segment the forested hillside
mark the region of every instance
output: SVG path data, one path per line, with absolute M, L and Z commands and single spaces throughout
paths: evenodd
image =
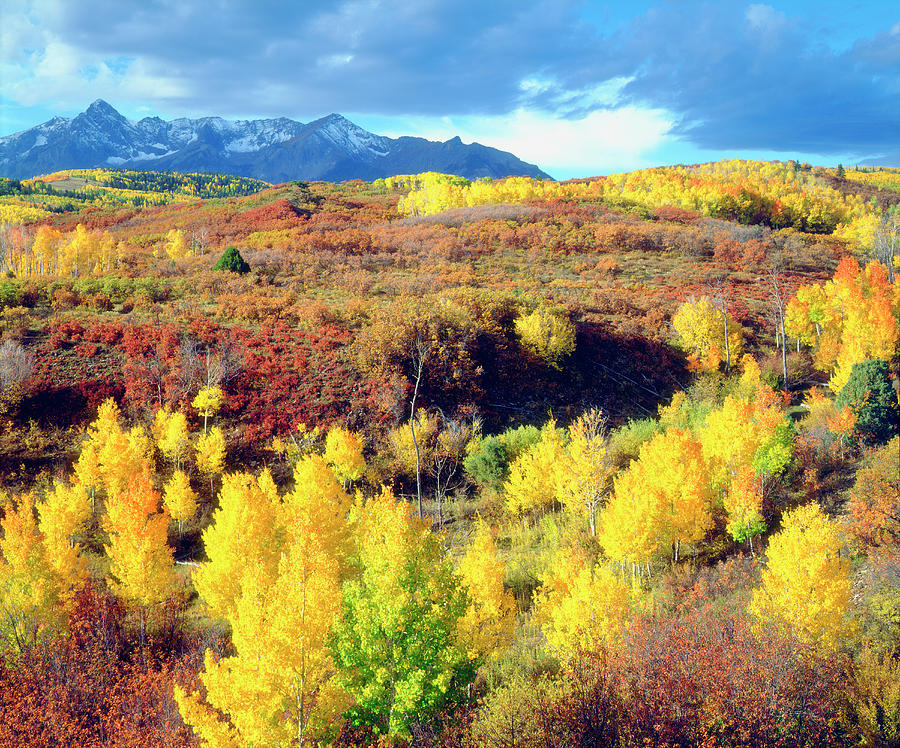
M 0 187 L 0 745 L 197 746 L 379 745 L 510 746 L 884 746 L 900 741 L 900 171 L 727 160 L 565 182 L 531 179 L 479 180 L 429 173 L 365 182 L 279 184 L 218 175 L 100 170 L 64 172 Z

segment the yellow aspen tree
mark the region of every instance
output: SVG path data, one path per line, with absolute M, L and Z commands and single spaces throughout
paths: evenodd
M 143 616 L 144 610 L 166 599 L 172 593 L 174 564 L 172 550 L 167 541 L 169 516 L 166 510 L 159 511 L 160 495 L 153 488 L 151 476 L 148 469 L 142 473 L 131 477 L 125 489 L 112 493 L 107 503 L 107 514 L 104 524 L 109 536 L 106 552 L 110 562 L 111 587 L 116 595 L 140 608 Z
M 675 561 L 679 558 L 681 543 L 694 544 L 701 540 L 712 525 L 711 503 L 712 495 L 708 468 L 700 444 L 689 432 L 678 429 L 668 429 L 641 446 L 638 458 L 614 480 L 614 494 L 603 513 L 600 541 L 606 555 L 613 560 L 639 566 L 649 563 L 654 555 L 664 547 L 670 547 Z
M 646 481 L 644 490 L 655 493 L 658 497 L 656 501 L 665 535 L 674 545 L 674 560 L 678 562 L 680 543 L 694 544 L 701 540 L 712 526 L 711 502 L 712 494 L 708 467 L 700 444 L 689 431 L 669 429 L 642 446 L 639 453 L 639 461 L 643 464 Z
M 722 313 L 707 296 L 702 296 L 699 300 L 692 298 L 682 304 L 673 316 L 672 324 L 678 335 L 677 341 L 679 346 L 694 357 L 703 368 L 716 369 L 725 359 L 726 348 L 731 361 L 739 359 L 743 350 L 743 329 L 734 319 L 727 315 L 724 321 Z
M 235 606 L 240 593 L 242 570 L 250 566 L 259 567 L 259 574 L 268 573 L 270 581 L 275 575 L 283 541 L 278 522 L 279 507 L 266 492 L 261 489 L 256 478 L 248 473 L 225 474 L 219 494 L 219 507 L 213 514 L 211 523 L 202 534 L 204 549 L 209 560 L 194 573 L 193 580 L 198 593 L 207 606 L 212 617 L 227 619 L 234 615 Z
M 335 670 L 328 639 L 331 629 L 341 614 L 341 570 L 345 563 L 343 547 L 330 545 L 339 534 L 332 532 L 330 537 L 319 535 L 317 522 L 309 513 L 300 512 L 293 515 L 286 526 L 287 546 L 281 557 L 278 577 L 272 588 L 268 605 L 272 612 L 269 634 L 279 671 L 275 690 L 283 696 L 277 719 L 301 747 L 309 735 L 321 738 L 332 732 L 336 721 L 348 704 L 348 700 L 333 678 Z
M 257 483 L 260 489 L 269 499 L 275 506 L 280 502 L 278 488 L 271 473 L 270 469 L 267 467 L 262 470 L 257 478 Z
M 358 434 L 339 427 L 333 427 L 327 432 L 324 456 L 326 462 L 330 464 L 338 480 L 346 487 L 363 476 L 366 466 L 363 454 L 363 440 Z
M 535 618 L 540 624 L 548 645 L 553 652 L 564 658 L 575 656 L 580 651 L 591 651 L 603 646 L 613 646 L 624 629 L 631 611 L 631 593 L 628 587 L 603 564 L 592 568 L 580 555 L 570 551 L 561 553 L 554 564 L 554 574 L 535 594 Z
M 190 519 L 195 516 L 197 509 L 197 496 L 191 487 L 188 475 L 180 470 L 176 470 L 164 487 L 163 500 L 171 518 L 177 522 L 180 532 L 184 521 Z
M 188 243 L 183 231 L 180 229 L 171 229 L 167 235 L 165 249 L 167 254 L 171 260 L 175 261 L 181 259 L 187 255 L 189 251 Z
M 498 660 L 512 641 L 515 622 L 516 606 L 514 598 L 504 587 L 505 567 L 499 556 L 490 528 L 485 521 L 479 518 L 476 525 L 473 543 L 459 564 L 457 571 L 469 594 L 470 602 L 465 614 L 459 621 L 459 640 L 466 646 L 469 659 L 478 663 Z
M 34 498 L 30 493 L 20 497 L 16 507 L 8 507 L 0 526 L 3 532 L 0 542 L 0 605 L 3 614 L 0 618 L 0 630 L 6 643 L 14 645 L 21 651 L 33 644 L 45 633 L 58 630 L 64 623 L 63 608 L 59 604 L 61 596 L 57 578 L 47 557 L 43 540 L 35 516 Z
M 170 412 L 164 409 L 159 409 L 155 415 L 153 425 L 153 433 L 156 439 L 156 443 L 160 450 L 171 463 L 175 471 L 179 471 L 188 454 L 190 440 L 187 420 L 185 415 L 180 412 Z
M 142 473 L 147 467 L 152 445 L 146 433 L 139 427 L 135 427 L 126 433 L 120 425 L 120 411 L 114 400 L 110 398 L 103 402 L 99 408 L 97 417 L 90 425 L 88 431 L 88 439 L 83 449 L 92 448 L 96 451 L 96 458 L 104 489 L 109 494 L 124 490 L 131 477 Z
M 841 545 L 836 524 L 824 514 L 818 504 L 813 503 L 786 513 L 783 518 L 782 530 L 771 537 L 767 549 L 767 568 L 763 571 L 761 587 L 754 593 L 749 611 L 762 618 L 792 628 L 803 641 L 832 647 L 840 643 L 851 631 L 848 615 L 850 600 L 850 562 L 841 556 Z
M 215 386 L 202 387 L 191 403 L 192 405 L 204 419 L 204 434 L 207 434 L 207 425 L 208 419 L 216 414 L 221 408 L 224 401 L 224 392 L 220 387 Z
M 91 503 L 91 512 L 96 511 L 96 490 L 103 484 L 102 469 L 96 447 L 93 443 L 88 442 L 83 447 L 78 459 L 74 465 L 74 471 L 75 481 L 87 490 Z
M 524 347 L 556 369 L 560 369 L 560 364 L 575 350 L 576 344 L 575 328 L 567 318 L 544 307 L 539 307 L 529 314 L 516 318 L 514 325 L 517 336 Z
M 76 278 L 89 272 L 95 264 L 94 259 L 97 253 L 98 241 L 96 235 L 86 229 L 82 224 L 78 224 L 73 234 L 62 249 L 62 265 L 60 269 Z
M 82 531 L 91 514 L 91 505 L 88 493 L 80 484 L 69 485 L 57 482 L 38 505 L 39 525 L 48 562 L 58 581 L 61 599 L 68 601 L 84 585 L 88 577 L 87 563 L 80 553 L 81 547 L 75 540 L 75 536 Z
M 46 225 L 41 225 L 35 235 L 32 251 L 37 265 L 37 274 L 42 275 L 52 275 L 57 273 L 59 257 L 59 247 L 62 236 L 60 232 Z
M 637 461 L 632 461 L 631 465 L 614 477 L 614 490 L 601 515 L 598 539 L 606 557 L 622 565 L 623 572 L 626 564 L 630 564 L 633 580 L 637 571 L 648 565 L 660 548 L 665 529 L 662 522 L 663 515 L 658 504 L 659 494 L 644 490 L 646 479 L 644 466 Z
M 352 501 L 323 457 L 315 454 L 309 454 L 299 460 L 294 471 L 294 489 L 283 497 L 283 508 L 286 522 L 293 515 L 299 513 L 309 517 L 316 527 L 324 545 L 340 560 L 342 570 L 351 549 L 352 540 L 347 522 L 347 518 L 352 505 Z
M 197 436 L 195 443 L 196 463 L 198 470 L 209 477 L 210 483 L 210 493 L 213 494 L 213 484 L 214 476 L 221 473 L 225 468 L 226 447 L 224 435 L 220 427 L 212 427 L 207 433 Z
M 334 668 L 327 642 L 328 633 L 340 614 L 341 594 L 339 562 L 308 511 L 312 505 L 294 506 L 282 514 L 283 545 L 274 575 L 271 559 L 251 555 L 240 577 L 235 602 L 228 615 L 236 654 L 216 661 L 208 651 L 201 679 L 206 691 L 206 701 L 176 688 L 176 700 L 185 719 L 207 745 L 301 745 L 326 736 L 347 703 L 331 678 Z
M 510 512 L 520 514 L 537 511 L 550 507 L 556 498 L 558 476 L 564 455 L 561 433 L 557 430 L 555 420 L 551 419 L 541 430 L 541 439 L 516 458 L 510 466 L 509 475 L 503 487 L 507 508 Z
M 594 409 L 577 419 L 568 430 L 569 442 L 558 465 L 556 493 L 557 499 L 572 512 L 587 515 L 592 537 L 596 535 L 596 515 L 609 490 L 614 467 L 608 449 L 605 428 L 605 420 L 601 411 Z

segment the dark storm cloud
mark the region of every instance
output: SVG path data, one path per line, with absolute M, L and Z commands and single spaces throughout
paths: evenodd
M 900 133 L 900 13 L 889 14 L 886 2 L 884 29 L 843 49 L 834 49 L 816 31 L 829 19 L 797 17 L 764 4 L 665 2 L 613 29 L 593 25 L 582 19 L 610 17 L 593 11 L 603 6 L 575 0 L 441 0 L 321 2 L 311 3 L 229 0 L 194 2 L 96 0 L 51 4 L 40 22 L 51 34 L 116 69 L 139 63 L 144 78 L 177 81 L 144 104 L 164 111 L 240 115 L 316 116 L 332 111 L 387 115 L 505 115 L 518 107 L 537 108 L 559 117 L 579 118 L 600 106 L 631 104 L 669 110 L 678 123 L 674 131 L 697 146 L 714 149 L 762 149 L 870 155 L 896 149 Z M 619 77 L 630 78 L 618 101 L 600 104 L 589 93 L 605 81 Z
M 676 130 L 700 147 L 799 150 L 814 152 L 863 152 L 896 146 L 900 139 L 900 100 L 898 96 L 900 35 L 897 28 L 857 42 L 849 51 L 837 53 L 811 34 L 805 24 L 765 5 L 669 4 L 653 10 L 616 34 L 615 46 L 639 73 L 623 92 L 629 100 L 650 102 L 677 112 L 683 119 Z
M 493 0 L 488 3 L 467 1 L 303 3 L 249 2 L 171 3 L 158 1 L 139 4 L 115 2 L 72 3 L 63 6 L 55 21 L 58 31 L 71 44 L 90 49 L 107 58 L 129 57 L 147 60 L 159 74 L 177 78 L 185 83 L 184 97 L 194 109 L 284 112 L 286 106 L 296 112 L 358 111 L 388 114 L 504 113 L 516 106 L 521 79 L 545 69 L 565 67 L 590 46 L 597 32 L 577 19 L 578 3 L 555 0 L 536 2 Z

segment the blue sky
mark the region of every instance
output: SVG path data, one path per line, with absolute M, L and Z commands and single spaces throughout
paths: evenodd
M 609 173 L 660 164 L 706 161 L 735 156 L 799 160 L 829 164 L 881 163 L 900 166 L 900 4 L 886 1 L 795 0 L 791 2 L 594 2 L 587 0 L 353 0 L 309 3 L 266 0 L 0 0 L 0 136 L 20 131 L 57 115 L 73 116 L 101 97 L 130 118 L 220 115 L 230 119 L 284 116 L 306 121 L 337 111 L 372 131 L 388 135 L 412 134 L 443 140 L 455 136 L 508 150 L 559 178 Z

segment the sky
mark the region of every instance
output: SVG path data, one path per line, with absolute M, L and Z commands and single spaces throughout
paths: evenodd
M 306 122 L 336 111 L 377 134 L 446 140 L 454 136 L 507 150 L 559 179 L 612 173 L 665 164 L 703 162 L 734 157 L 809 161 L 815 164 L 900 164 L 900 5 L 894 0 L 801 0 L 761 2 L 538 0 L 319 0 L 312 2 L 247 0 L 0 0 L 0 136 L 20 131 L 57 116 L 74 116 L 101 97 L 130 119 L 214 116 L 243 119 L 284 116 Z

